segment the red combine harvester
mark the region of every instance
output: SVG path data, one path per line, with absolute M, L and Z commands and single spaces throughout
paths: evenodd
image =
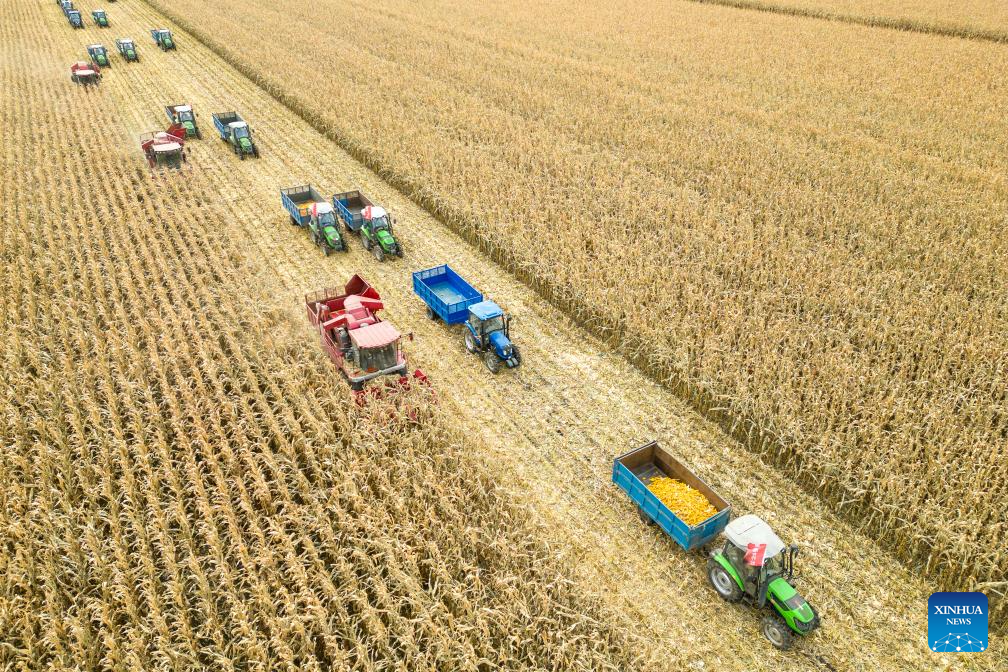
M 174 124 L 164 131 L 144 133 L 141 137 L 141 147 L 152 170 L 159 168 L 170 168 L 179 169 L 186 160 L 184 149 L 186 130 L 181 124 Z
M 360 400 L 366 382 L 382 376 L 396 376 L 399 386 L 408 387 L 412 379 L 407 373 L 407 363 L 400 346 L 401 335 L 395 327 L 379 318 L 376 314 L 384 307 L 379 294 L 367 281 L 355 274 L 342 290 L 331 288 L 306 295 L 305 300 L 309 321 L 318 329 L 323 348 L 348 381 Z M 412 378 L 427 384 L 427 377 L 419 370 L 415 370 Z
M 82 61 L 78 61 L 71 65 L 71 80 L 75 83 L 80 84 L 86 87 L 90 85 L 97 85 L 101 78 L 99 66 L 92 62 Z

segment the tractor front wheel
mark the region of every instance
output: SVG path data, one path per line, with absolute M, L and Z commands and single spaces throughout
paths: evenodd
M 762 619 L 761 628 L 764 636 L 777 648 L 781 650 L 789 650 L 793 641 L 793 636 L 791 630 L 783 620 L 776 616 L 767 616 Z
M 708 563 L 708 579 L 712 586 L 719 595 L 723 599 L 729 602 L 737 602 L 742 596 L 742 591 L 732 576 L 715 560 L 711 559 Z
M 484 356 L 484 362 L 489 371 L 494 374 L 500 373 L 501 365 L 501 361 L 497 356 L 495 352 L 491 349 L 486 352 Z

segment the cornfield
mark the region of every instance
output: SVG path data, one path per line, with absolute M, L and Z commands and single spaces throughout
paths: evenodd
M 960 0 L 956 2 L 941 0 L 813 0 L 692 0 L 697 2 L 831 20 L 850 23 L 973 39 L 980 39 L 1003 43 L 1008 42 L 1008 8 L 998 0 Z
M 823 496 L 841 514 L 946 588 L 982 586 L 997 598 L 1005 593 L 1003 545 L 1008 492 L 1006 220 L 1005 89 L 995 82 L 1008 63 L 1008 50 L 1002 46 L 685 3 L 653 3 L 629 12 L 612 3 L 439 3 L 386 0 L 364 4 L 287 0 L 255 12 L 230 0 L 212 34 L 199 29 L 211 16 L 199 1 L 151 3 L 194 31 L 220 54 L 529 284 L 615 349 Z M 277 48 L 322 24 L 370 27 L 305 47 L 280 70 L 261 69 Z M 319 89 L 367 104 L 331 105 Z M 257 39 L 263 24 L 271 25 L 271 39 Z
M 963 658 L 929 652 L 922 637 L 929 582 L 834 513 L 830 505 L 737 445 L 725 434 L 524 283 L 332 142 L 338 127 L 327 115 L 310 116 L 283 84 L 263 89 L 241 72 L 256 70 L 135 0 L 108 6 L 115 34 L 136 38 L 142 61 L 128 66 L 116 57 L 99 86 L 87 91 L 70 85 L 67 68 L 90 42 L 113 39 L 94 28 L 71 32 L 55 3 L 0 0 L 0 275 L 0 664 L 6 669 L 713 669 L 916 670 L 967 664 Z M 802 544 L 802 590 L 829 624 L 789 653 L 765 643 L 754 610 L 719 602 L 704 579 L 704 562 L 638 522 L 626 497 L 609 483 L 613 456 L 656 436 L 740 511 L 759 513 L 786 541 Z M 389 321 L 416 338 L 405 345 L 411 362 L 431 376 L 435 405 L 423 389 L 357 409 L 304 319 L 303 293 L 344 281 L 358 271 L 382 292 Z M 427 319 L 409 285 L 408 271 L 447 261 L 516 314 L 516 336 L 528 366 L 496 379 L 466 353 L 459 333 Z M 278 188 L 310 182 L 326 192 L 360 187 L 396 215 L 406 259 L 379 265 L 357 243 L 348 254 L 323 257 L 280 207 Z M 183 172 L 151 175 L 137 144 L 141 133 L 165 127 L 164 104 L 184 101 L 196 108 L 206 138 L 186 144 L 189 159 Z M 238 109 L 254 129 L 263 158 L 241 162 L 214 137 L 210 112 Z M 243 5 L 283 45 L 288 6 Z M 161 54 L 146 36 L 160 24 L 174 29 L 179 51 Z M 987 655 L 967 660 L 974 670 L 998 670 L 1004 659 L 996 639 Z M 300 59 L 277 51 L 269 71 L 295 73 Z M 206 7 L 178 5 L 195 26 L 210 26 Z M 325 90 L 326 67 L 309 77 Z M 332 46 L 297 40 L 308 51 Z M 236 29 L 213 16 L 221 34 Z

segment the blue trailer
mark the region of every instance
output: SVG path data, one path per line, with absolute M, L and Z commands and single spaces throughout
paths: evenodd
M 236 111 L 212 113 L 213 122 L 219 133 L 222 141 L 229 143 L 235 153 L 242 160 L 248 155 L 259 157 L 258 150 L 252 138 L 252 130 Z
M 510 339 L 510 319 L 494 301 L 484 299 L 483 295 L 445 264 L 413 273 L 413 290 L 427 305 L 427 314 L 430 319 L 441 319 L 448 325 L 464 323 L 464 340 L 467 351 L 480 356 L 489 370 L 496 375 L 502 367 L 517 368 L 521 362 L 520 352 Z
M 482 294 L 468 283 L 446 264 L 429 269 L 413 272 L 413 291 L 427 304 L 427 314 L 430 319 L 439 318 L 449 325 L 459 324 L 467 320 L 469 307 L 484 300 Z
M 703 481 L 691 471 L 658 445 L 655 440 L 615 458 L 613 466 L 612 481 L 625 492 L 636 505 L 641 519 L 660 528 L 681 546 L 688 551 L 701 547 L 715 539 L 727 527 L 731 514 L 731 506 Z M 716 514 L 694 526 L 688 525 L 673 513 L 648 487 L 652 479 L 664 476 L 676 479 L 701 492 L 717 510 Z
M 313 206 L 319 204 L 330 207 L 324 197 L 323 197 L 311 184 L 281 189 L 280 193 L 283 206 L 289 214 L 292 224 L 303 227 L 308 225 L 311 219 Z

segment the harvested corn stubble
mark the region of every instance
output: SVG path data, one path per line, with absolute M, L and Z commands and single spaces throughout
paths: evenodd
M 669 477 L 657 477 L 650 480 L 649 488 L 673 513 L 690 526 L 696 525 L 706 520 L 717 513 L 717 509 L 712 505 L 702 493 L 680 481 Z

